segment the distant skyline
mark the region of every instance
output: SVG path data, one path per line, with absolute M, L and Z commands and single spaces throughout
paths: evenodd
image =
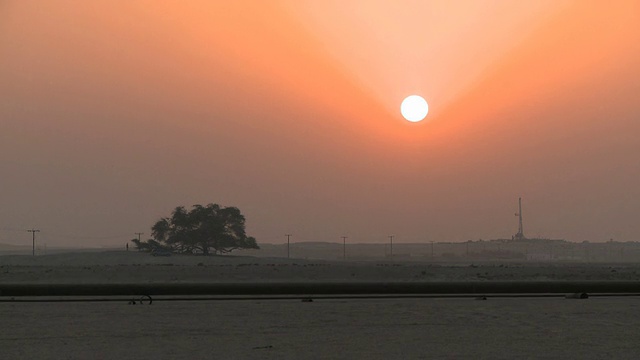
M 49 246 L 118 246 L 142 232 L 149 236 L 151 224 L 181 205 L 216 203 L 240 208 L 247 219 L 247 233 L 259 242 L 286 243 L 285 234 L 292 234 L 291 241 L 339 241 L 386 243 L 390 234 L 398 242 L 460 241 L 510 237 L 517 232 L 518 197 L 523 197 L 524 235 L 580 241 L 640 240 L 640 14 L 640 1 L 543 0 L 539 1 L 425 1 L 327 0 L 149 1 L 0 0 L 0 243 L 31 245 L 31 236 L 25 229 L 39 228 L 38 238 Z M 430 112 L 423 122 L 409 123 L 400 115 L 401 100 L 415 93 L 427 99 Z

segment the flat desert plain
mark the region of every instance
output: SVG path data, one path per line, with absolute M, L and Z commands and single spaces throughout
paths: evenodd
M 131 251 L 108 251 L 104 252 L 73 252 L 39 256 L 15 255 L 0 256 L 0 283 L 138 283 L 169 282 L 226 282 L 287 281 L 445 281 L 498 280 L 640 280 L 640 265 L 633 263 L 610 264 L 598 263 L 528 263 L 524 262 L 460 263 L 455 264 L 399 261 L 331 261 L 296 259 L 229 256 L 197 256 L 175 255 L 168 257 L 154 257 L 146 253 Z
M 635 359 L 640 357 L 640 299 L 636 297 L 594 297 L 584 300 L 553 298 L 490 298 L 483 302 L 470 298 L 386 299 L 316 299 L 312 302 L 258 299 L 215 301 L 154 301 L 152 305 L 130 304 L 126 301 L 92 302 L 46 302 L 42 303 L 0 302 L 0 359 L 441 359 L 510 359 L 514 358 L 571 359 Z M 404 262 L 322 262 L 309 260 L 220 256 L 203 257 L 189 256 L 155 257 L 143 253 L 115 251 L 59 254 L 42 256 L 0 256 L 0 283 L 91 283 L 291 281 L 349 281 L 532 280 L 638 280 L 639 267 L 632 264 L 531 264 L 515 263 L 459 264 L 454 265 Z

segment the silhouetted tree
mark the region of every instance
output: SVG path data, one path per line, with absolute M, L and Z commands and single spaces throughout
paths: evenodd
M 152 238 L 146 242 L 133 241 L 138 249 L 151 250 L 158 247 L 181 253 L 193 253 L 200 252 L 206 255 L 210 254 L 211 250 L 215 253 L 227 253 L 237 249 L 255 249 L 259 248 L 254 238 L 246 236 L 245 229 L 245 218 L 237 207 L 221 207 L 217 204 L 210 204 L 206 206 L 194 205 L 190 211 L 181 206 L 175 208 L 171 216 L 161 219 L 152 226 Z

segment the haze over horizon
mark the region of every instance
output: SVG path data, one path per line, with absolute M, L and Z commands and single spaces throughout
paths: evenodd
M 564 238 L 570 241 L 640 241 L 640 140 L 640 1 L 419 1 L 331 0 L 147 1 L 0 0 L 0 243 L 31 244 L 27 228 L 40 228 L 39 238 L 51 246 L 122 245 L 139 231 L 149 235 L 152 224 L 178 206 L 213 203 L 238 207 L 247 218 L 247 233 L 263 243 L 286 243 L 285 233 L 293 234 L 292 241 L 339 241 L 343 234 L 352 242 L 386 243 L 390 234 L 399 242 L 460 241 L 511 237 L 517 230 L 517 197 L 523 197 L 524 233 L 530 237 Z M 400 116 L 400 101 L 410 94 L 421 94 L 430 104 L 426 120 L 411 124 Z

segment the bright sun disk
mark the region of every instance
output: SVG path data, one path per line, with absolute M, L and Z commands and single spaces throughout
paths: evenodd
M 428 112 L 428 104 L 425 99 L 420 96 L 416 95 L 412 95 L 407 97 L 403 100 L 400 108 L 402 116 L 407 120 L 411 122 L 418 122 L 422 120 L 427 116 Z

